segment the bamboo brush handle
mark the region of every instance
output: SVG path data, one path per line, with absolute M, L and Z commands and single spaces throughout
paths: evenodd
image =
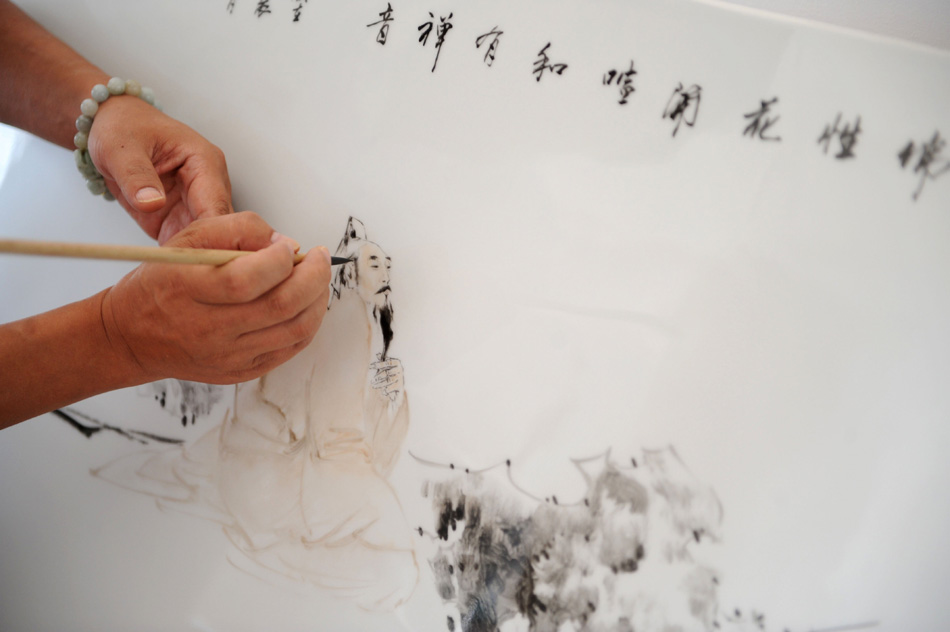
M 239 257 L 250 254 L 254 251 L 225 250 L 138 246 L 91 244 L 24 240 L 16 239 L 0 239 L 0 253 L 8 253 L 49 256 L 132 261 L 217 265 L 221 265 Z M 304 258 L 305 254 L 295 253 L 294 264 L 298 263 Z

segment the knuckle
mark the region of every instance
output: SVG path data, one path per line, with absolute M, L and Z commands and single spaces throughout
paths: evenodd
M 154 166 L 143 155 L 140 160 L 126 160 L 123 164 L 123 172 L 127 177 L 136 178 L 151 177 L 155 172 Z
M 254 234 L 268 229 L 266 222 L 257 214 L 251 211 L 242 211 L 236 214 L 238 226 L 239 230 L 248 234 Z
M 210 151 L 212 158 L 222 170 L 227 170 L 226 162 L 226 158 L 225 154 L 221 148 L 217 146 L 212 144 L 210 147 Z
M 245 370 L 249 373 L 253 373 L 257 376 L 263 375 L 283 362 L 279 351 L 272 351 L 257 356 L 249 363 L 249 367 Z
M 307 318 L 298 318 L 289 324 L 287 331 L 290 338 L 294 344 L 304 341 L 309 341 L 315 334 L 317 329 L 316 324 Z
M 286 292 L 280 291 L 276 291 L 271 293 L 267 300 L 268 309 L 271 314 L 283 321 L 293 317 L 297 314 L 296 304 L 292 297 Z
M 211 210 L 213 215 L 227 215 L 231 213 L 231 204 L 226 198 L 220 198 L 215 200 L 211 206 Z
M 252 293 L 252 289 L 247 280 L 238 275 L 233 274 L 223 275 L 220 285 L 222 290 L 233 302 L 244 303 L 249 301 L 253 298 Z
M 246 228 L 252 226 L 257 218 L 257 215 L 251 211 L 240 211 L 242 212 L 235 213 L 233 221 L 237 224 L 239 228 Z
M 309 345 L 312 340 L 313 336 L 312 336 L 307 339 L 301 341 L 293 345 L 290 349 L 288 353 L 288 359 L 292 357 L 304 349 Z

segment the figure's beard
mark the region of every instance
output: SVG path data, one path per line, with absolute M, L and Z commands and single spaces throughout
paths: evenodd
M 387 300 L 384 304 L 375 306 L 373 310 L 373 315 L 381 329 L 383 341 L 383 348 L 380 360 L 385 360 L 387 356 L 388 350 L 393 337 L 392 323 L 393 317 L 393 310 L 391 305 Z

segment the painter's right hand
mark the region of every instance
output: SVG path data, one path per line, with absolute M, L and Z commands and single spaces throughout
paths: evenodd
M 142 382 L 172 377 L 185 380 L 223 384 L 235 383 L 256 378 L 292 357 L 310 343 L 327 311 L 331 260 L 326 248 L 312 249 L 297 266 L 292 263 L 296 244 L 274 232 L 258 215 L 246 212 L 197 220 L 170 239 L 166 246 L 257 251 L 220 266 L 146 263 L 137 268 L 107 292 L 102 305 L 103 322 L 112 344 L 141 373 Z

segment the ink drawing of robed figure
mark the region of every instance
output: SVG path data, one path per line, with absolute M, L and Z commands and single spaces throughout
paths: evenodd
M 333 277 L 329 310 L 312 344 L 290 361 L 256 381 L 238 386 L 233 413 L 222 425 L 220 440 L 220 498 L 235 521 L 229 532 L 236 545 L 266 568 L 346 594 L 364 608 L 390 610 L 406 600 L 416 584 L 418 570 L 409 530 L 397 498 L 387 479 L 395 464 L 408 429 L 409 417 L 402 364 L 388 353 L 393 338 L 390 278 L 391 259 L 378 245 L 368 240 L 362 222 L 351 218 L 335 255 L 353 259 L 338 268 Z

